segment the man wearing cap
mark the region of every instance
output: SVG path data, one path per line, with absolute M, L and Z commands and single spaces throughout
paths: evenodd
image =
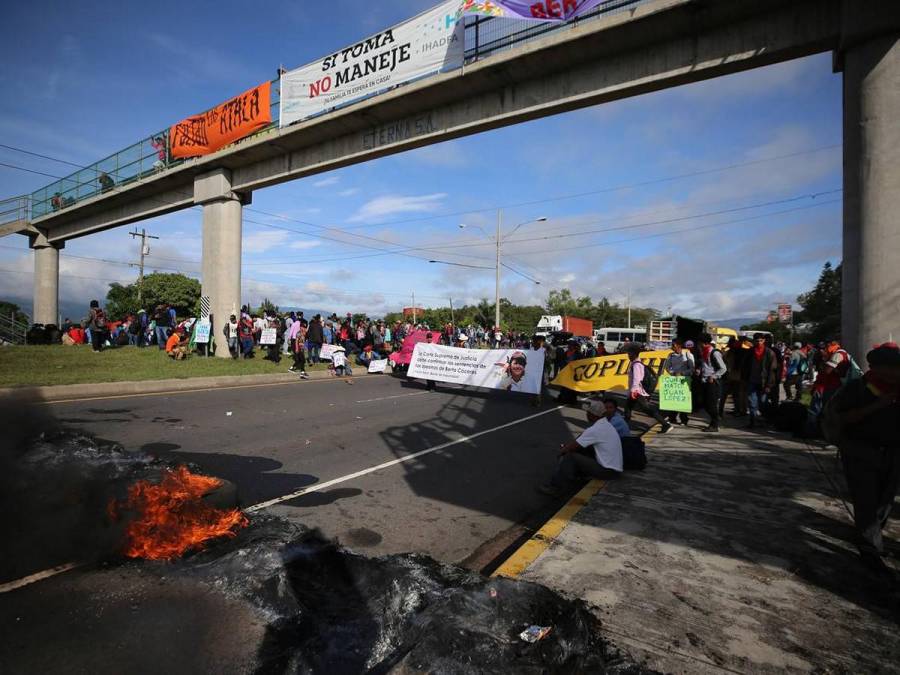
M 623 459 L 620 435 L 605 417 L 606 407 L 603 401 L 593 401 L 585 413 L 590 426 L 580 436 L 560 447 L 557 468 L 550 482 L 537 488 L 540 492 L 553 496 L 559 496 L 581 475 L 605 479 L 618 477 L 623 472 Z
M 727 368 L 720 350 L 716 348 L 715 343 L 710 333 L 703 333 L 700 339 L 701 344 L 700 353 L 700 358 L 697 365 L 699 373 L 700 385 L 705 409 L 710 418 L 709 424 L 701 431 L 708 432 L 719 432 L 719 416 L 718 411 L 721 392 L 721 378 L 727 373 Z
M 869 369 L 861 378 L 848 382 L 831 399 L 826 409 L 823 427 L 827 438 L 838 445 L 850 496 L 854 506 L 854 518 L 858 547 L 862 561 L 869 568 L 886 575 L 892 574 L 880 557 L 884 555 L 882 535 L 900 484 L 900 348 L 894 343 L 885 343 L 867 353 Z

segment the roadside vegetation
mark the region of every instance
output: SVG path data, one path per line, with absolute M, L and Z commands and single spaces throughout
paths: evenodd
M 283 358 L 278 365 L 263 359 L 260 353 L 254 359 L 240 360 L 209 358 L 194 355 L 183 361 L 174 361 L 154 346 L 141 349 L 129 346 L 106 349 L 98 354 L 92 352 L 90 345 L 66 346 L 62 345 L 0 346 L 0 387 L 53 385 L 191 378 L 195 377 L 286 373 L 292 362 L 290 358 Z M 323 364 L 314 365 L 308 364 L 307 371 L 326 370 L 327 366 Z

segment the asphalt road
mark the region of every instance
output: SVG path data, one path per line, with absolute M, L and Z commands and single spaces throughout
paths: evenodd
M 441 561 L 461 563 L 482 570 L 517 540 L 539 526 L 565 501 L 547 498 L 533 489 L 553 472 L 557 446 L 586 425 L 582 412 L 548 403 L 533 409 L 528 396 L 442 386 L 436 393 L 427 393 L 422 383 L 386 376 L 367 376 L 348 384 L 341 379 L 48 404 L 46 409 L 67 426 L 122 445 L 125 449 L 195 463 L 205 472 L 236 483 L 243 507 L 279 499 L 284 500 L 263 509 L 314 528 L 351 549 L 371 555 L 410 551 L 424 552 Z M 373 467 L 440 446 L 437 450 L 372 472 Z M 332 480 L 335 484 L 291 499 L 292 492 Z

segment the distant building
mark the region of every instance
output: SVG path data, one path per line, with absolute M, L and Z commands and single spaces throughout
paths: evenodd
M 423 308 L 419 307 L 403 307 L 403 314 L 404 318 L 416 316 L 420 318 L 423 314 Z

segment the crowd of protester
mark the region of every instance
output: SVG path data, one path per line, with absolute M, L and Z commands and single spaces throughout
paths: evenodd
M 561 446 L 557 474 L 540 490 L 557 495 L 578 476 L 613 478 L 643 456 L 642 442 L 631 434 L 629 423 L 635 409 L 659 422 L 661 434 L 688 423 L 689 413 L 662 412 L 653 398 L 661 374 L 689 379 L 694 413 L 703 411 L 708 419 L 703 432 L 718 432 L 727 413 L 753 429 L 768 425 L 806 438 L 822 436 L 839 448 L 854 512 L 858 546 L 863 562 L 875 571 L 884 572 L 882 534 L 900 483 L 900 348 L 892 342 L 879 345 L 866 354 L 868 369 L 865 373 L 838 340 L 787 343 L 773 340 L 768 333 L 732 338 L 721 351 L 709 334 L 701 334 L 696 341 L 674 339 L 670 353 L 657 371 L 639 360 L 644 345 L 623 343 L 616 350 L 627 354 L 629 365 L 624 415 L 613 397 L 592 401 L 587 411 L 589 427 L 580 437 Z M 307 378 L 306 365 L 326 362 L 334 375 L 350 375 L 354 364 L 364 367 L 400 349 L 403 339 L 419 328 L 427 330 L 427 341 L 465 348 L 501 348 L 545 351 L 545 382 L 573 361 L 607 355 L 603 343 L 567 336 L 546 344 L 543 337 L 475 325 L 430 327 L 407 320 L 390 322 L 335 314 L 306 318 L 303 312 L 256 314 L 247 307 L 222 324 L 211 326 L 212 349 L 227 349 L 233 359 L 265 358 L 279 364 L 282 358 L 291 359 L 290 371 Z M 90 344 L 96 353 L 113 346 L 156 347 L 177 361 L 196 353 L 209 355 L 211 344 L 195 340 L 200 322 L 193 318 L 180 318 L 170 304 L 111 320 L 97 301 L 91 301 L 87 317 L 76 324 L 67 319 L 59 333 L 64 344 Z M 330 345 L 328 359 L 321 356 L 325 345 Z

